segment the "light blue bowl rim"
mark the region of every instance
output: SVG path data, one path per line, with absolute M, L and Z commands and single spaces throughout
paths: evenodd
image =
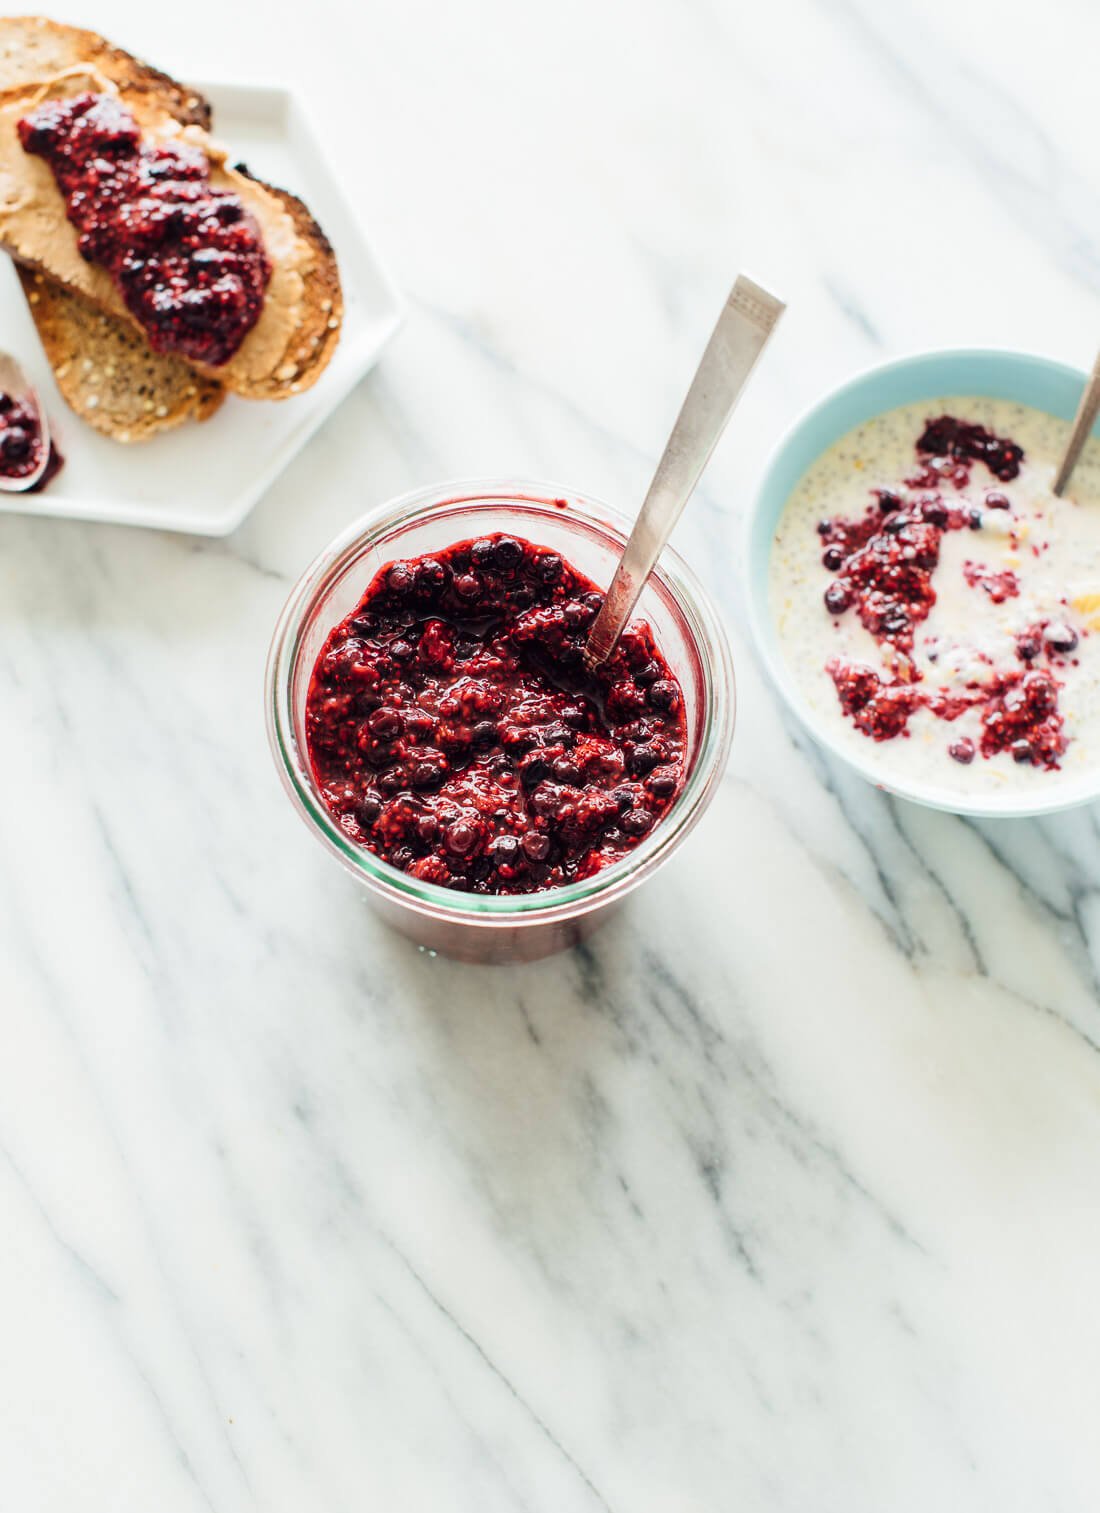
M 862 422 L 905 404 L 971 394 L 1023 403 L 1066 420 L 1073 419 L 1086 377 L 1082 370 L 1048 357 L 1007 348 L 948 348 L 910 354 L 866 368 L 813 403 L 794 420 L 771 453 L 754 496 L 747 524 L 746 561 L 749 620 L 756 648 L 775 687 L 816 741 L 876 786 L 898 796 L 949 812 L 986 817 L 1021 817 L 1052 813 L 1100 798 L 1100 768 L 1058 785 L 1045 795 L 1022 792 L 964 795 L 937 784 L 887 780 L 876 764 L 837 744 L 801 695 L 786 666 L 777 641 L 768 595 L 769 562 L 775 529 L 786 502 L 808 468 L 835 441 Z M 1100 419 L 1091 434 L 1100 436 Z

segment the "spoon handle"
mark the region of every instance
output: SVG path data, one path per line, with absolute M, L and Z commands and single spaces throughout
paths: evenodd
M 1100 355 L 1098 355 L 1082 395 L 1066 447 L 1053 486 L 1054 495 L 1061 496 L 1090 434 L 1100 408 Z
M 589 633 L 585 659 L 592 668 L 609 657 L 655 564 L 720 437 L 753 368 L 786 305 L 743 274 L 738 276 L 725 304 L 688 391 L 600 611 Z

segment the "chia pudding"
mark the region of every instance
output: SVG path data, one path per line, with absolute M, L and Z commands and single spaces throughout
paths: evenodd
M 979 397 L 947 397 L 896 409 L 862 423 L 822 454 L 801 479 L 779 521 L 771 557 L 769 595 L 780 647 L 804 698 L 839 743 L 880 767 L 884 779 L 936 782 L 970 794 L 1048 787 L 1080 773 L 1100 749 L 1100 440 L 1089 440 L 1063 498 L 1053 496 L 1051 484 L 1069 429 L 1067 422 L 1018 403 Z

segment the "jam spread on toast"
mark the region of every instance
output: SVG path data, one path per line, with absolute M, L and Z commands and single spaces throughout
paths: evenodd
M 186 142 L 146 143 L 134 116 L 112 95 L 87 93 L 42 103 L 17 124 L 23 149 L 47 161 L 65 201 L 68 219 L 76 229 L 82 257 L 107 269 L 129 310 L 146 331 L 151 348 L 215 368 L 231 359 L 260 316 L 271 271 L 258 226 L 235 193 L 211 185 L 209 160 L 200 149 Z

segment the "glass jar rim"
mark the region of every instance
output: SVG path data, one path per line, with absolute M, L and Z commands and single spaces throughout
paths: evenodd
M 735 689 L 731 654 L 719 614 L 693 572 L 674 549 L 667 546 L 652 577 L 684 620 L 700 662 L 704 695 L 700 741 L 682 789 L 661 821 L 628 855 L 580 881 L 527 894 L 479 895 L 414 879 L 350 839 L 335 822 L 317 792 L 295 733 L 293 689 L 299 651 L 320 599 L 354 557 L 429 518 L 437 519 L 449 507 L 455 511 L 499 504 L 560 520 L 564 511 L 621 548 L 631 522 L 598 498 L 545 480 L 491 479 L 463 480 L 417 488 L 372 508 L 347 526 L 314 559 L 296 581 L 277 621 L 267 661 L 265 696 L 267 737 L 284 785 L 302 818 L 343 865 L 362 881 L 409 908 L 471 925 L 541 924 L 587 910 L 627 894 L 667 858 L 698 820 L 724 771 L 733 729 Z

